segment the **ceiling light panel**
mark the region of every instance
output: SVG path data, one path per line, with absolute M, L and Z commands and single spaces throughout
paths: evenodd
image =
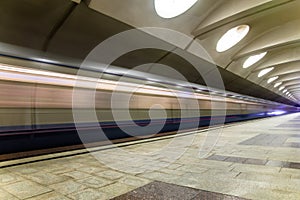
M 274 76 L 276 77 L 269 78 L 267 82 L 267 83 L 271 83 L 279 78 L 278 76 Z
M 219 40 L 216 47 L 216 51 L 219 52 L 223 52 L 231 48 L 241 41 L 248 33 L 250 29 L 251 28 L 247 25 L 239 25 L 227 31 Z
M 277 83 L 274 85 L 274 89 L 275 88 L 281 85 L 283 83 L 281 82 Z
M 283 90 L 285 87 L 283 86 L 279 88 L 279 91 Z
M 180 15 L 184 13 L 192 7 L 198 0 L 155 0 L 154 3 L 155 8 L 156 12 L 160 17 L 165 18 L 173 18 Z
M 259 72 L 258 77 L 261 77 L 265 75 L 274 69 L 274 67 L 272 67 L 264 69 Z
M 259 54 L 253 55 L 249 57 L 248 58 L 243 64 L 243 68 L 247 68 L 258 62 L 260 60 L 268 53 L 266 52 L 264 52 Z

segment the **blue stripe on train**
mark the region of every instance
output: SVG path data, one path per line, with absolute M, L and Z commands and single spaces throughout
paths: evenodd
M 141 120 L 134 120 L 134 123 L 140 126 L 147 126 L 150 122 L 153 124 L 171 124 L 182 123 L 195 122 L 199 121 L 199 126 L 207 126 L 212 119 L 217 125 L 218 122 L 222 123 L 223 116 L 214 116 L 216 117 L 207 116 L 198 118 L 169 118 L 165 120 L 159 119 L 155 119 L 151 121 L 149 119 Z M 0 129 L 0 137 L 2 133 L 11 133 L 23 131 L 28 131 L 56 129 L 62 129 L 75 128 L 75 123 L 66 123 L 64 124 L 51 124 L 47 125 L 45 124 L 37 125 L 15 126 L 2 126 Z M 100 125 L 103 129 L 112 128 L 131 126 L 133 124 L 129 121 L 113 122 L 109 121 L 111 122 L 89 123 L 80 124 L 80 126 L 85 127 L 96 127 Z M 234 115 L 226 115 L 226 123 L 235 121 L 251 119 L 270 116 L 265 112 L 263 113 L 244 114 Z

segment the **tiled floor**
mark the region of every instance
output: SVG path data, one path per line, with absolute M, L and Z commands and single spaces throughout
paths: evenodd
M 40 157 L 47 160 L 0 168 L 0 199 L 28 199 L 32 200 L 43 199 L 59 200 L 70 199 L 108 199 L 116 197 L 120 199 L 125 199 L 142 191 L 152 199 L 156 199 L 155 189 L 151 194 L 150 186 L 161 188 L 169 188 L 178 185 L 177 194 L 171 199 L 181 199 L 182 195 L 190 199 L 208 199 L 214 197 L 221 199 L 235 199 L 232 195 L 248 199 L 300 199 L 300 113 L 277 117 L 232 124 L 223 128 L 213 129 L 180 135 L 174 138 L 170 136 L 146 140 L 142 142 L 131 142 L 110 148 L 103 148 L 99 150 L 92 149 L 92 153 L 83 153 L 79 155 L 52 159 L 48 159 L 44 156 Z M 159 190 L 160 196 L 167 195 L 167 190 Z M 202 153 L 209 151 L 207 157 L 202 157 Z M 4 162 L 0 165 L 12 164 Z M 228 196 L 220 197 L 220 193 Z M 154 185 L 160 182 L 161 186 Z M 220 136 L 215 132 L 220 131 Z M 210 193 L 206 191 L 216 192 Z

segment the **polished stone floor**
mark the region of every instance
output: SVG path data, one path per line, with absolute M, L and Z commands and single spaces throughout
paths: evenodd
M 146 199 L 165 199 L 160 197 L 164 196 L 168 199 L 212 199 L 243 199 L 300 199 L 300 113 L 232 124 L 221 127 L 213 127 L 208 130 L 194 132 L 182 133 L 175 136 L 167 136 L 120 144 L 85 150 L 74 151 L 77 155 L 73 155 L 68 152 L 0 163 L 0 199 L 28 199 L 32 200 L 45 199 L 57 200 L 72 199 L 128 199 L 142 197 Z M 172 196 L 172 192 L 172 188 L 179 193 Z M 170 188 L 165 190 L 152 188 Z

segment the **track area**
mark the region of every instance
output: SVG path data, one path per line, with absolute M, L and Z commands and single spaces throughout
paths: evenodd
M 33 149 L 25 151 L 19 148 L 17 152 L 4 153 L 0 155 L 0 162 L 6 161 L 4 166 L 9 163 L 13 165 L 18 164 L 35 161 L 59 158 L 60 157 L 70 156 L 85 153 L 87 152 L 86 148 L 96 151 L 100 149 L 108 149 L 113 148 L 114 145 L 121 146 L 125 146 L 144 143 L 150 142 L 158 140 L 162 140 L 191 134 L 195 134 L 212 130 L 239 125 L 251 121 L 255 122 L 259 122 L 267 118 L 254 118 L 256 119 L 241 120 L 234 122 L 227 123 L 223 125 L 208 126 L 204 126 L 200 127 L 196 130 L 173 131 L 160 133 L 146 137 L 129 137 L 118 139 L 113 139 L 108 141 L 104 141 L 94 142 L 83 144 L 82 143 L 64 146 L 55 146 L 51 148 L 46 148 L 43 144 L 41 149 Z M 11 145 L 15 143 L 18 144 L 21 142 L 17 141 L 10 141 Z M 48 138 L 47 143 L 49 144 L 52 138 Z M 16 147 L 13 148 L 16 149 Z
M 129 141 L 141 140 L 145 138 L 159 137 L 167 135 L 173 135 L 182 132 L 190 131 L 188 130 L 190 129 L 178 130 L 179 123 L 166 124 L 164 129 L 159 133 L 152 135 L 148 135 L 142 134 L 137 137 L 130 136 L 116 128 L 111 128 L 107 129 L 106 135 L 100 135 L 97 129 L 100 127 L 88 127 L 84 129 L 89 135 L 89 142 L 87 142 L 83 145 L 80 137 L 77 132 L 77 128 L 54 129 L 31 131 L 20 131 L 5 133 L 0 135 L 1 138 L 0 143 L 1 144 L 0 151 L 1 149 L 0 161 L 46 154 L 71 150 L 80 149 L 87 147 L 101 146 L 113 143 L 121 143 Z M 268 115 L 255 114 L 257 115 L 239 116 L 228 116 L 225 120 L 226 123 L 230 123 L 266 117 Z M 207 129 L 211 119 L 209 118 L 199 119 L 199 126 L 198 130 L 203 130 Z M 221 126 L 217 124 L 213 126 Z

